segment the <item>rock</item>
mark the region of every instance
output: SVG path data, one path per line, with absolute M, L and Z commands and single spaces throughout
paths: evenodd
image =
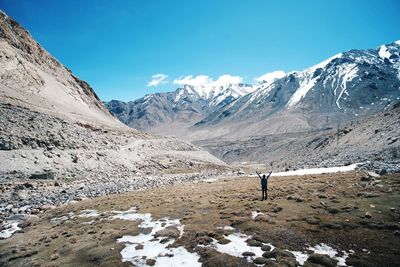
M 262 247 L 263 243 L 262 245 L 262 242 L 252 239 L 246 241 L 249 246 L 254 247 Z
M 329 211 L 330 214 L 335 214 L 339 212 L 340 211 L 336 208 L 333 208 L 329 209 Z
M 277 248 L 273 248 L 275 249 L 271 251 L 264 252 L 262 256 L 265 258 L 274 258 L 278 260 L 286 258 L 295 258 L 294 254 L 286 250 L 281 249 Z
M 242 256 L 247 257 L 255 256 L 255 253 L 247 251 L 246 251 L 242 253 Z
M 150 266 L 154 266 L 156 262 L 156 260 L 154 259 L 147 259 L 146 261 L 146 265 Z
M 30 175 L 29 179 L 54 179 L 55 177 L 54 173 L 50 171 L 48 172 L 38 172 Z
M 264 252 L 262 255 L 264 258 L 275 258 L 276 256 L 275 252 L 269 251 Z
M 330 258 L 328 255 L 313 253 L 312 253 L 307 260 L 307 262 L 318 264 L 327 267 L 336 267 L 338 262 L 338 260 Z
M 318 218 L 312 217 L 310 218 L 306 218 L 306 222 L 309 224 L 314 225 L 316 225 L 320 223 L 320 219 Z
M 54 205 L 46 204 L 42 206 L 41 205 L 40 209 L 45 211 L 54 209 L 56 207 Z
M 153 228 L 151 227 L 139 227 L 139 232 L 143 234 L 150 234 Z
M 384 175 L 388 173 L 389 172 L 385 169 L 381 169 L 379 173 L 379 175 Z
M 357 196 L 362 196 L 366 198 L 369 198 L 380 197 L 380 194 L 379 193 L 369 192 L 360 192 L 362 193 L 358 193 Z
M 261 248 L 262 251 L 270 251 L 271 250 L 271 246 L 269 245 L 263 245 Z
M 51 253 L 50 260 L 53 261 L 59 258 L 59 254 L 57 253 L 53 253 L 52 255 Z
M 364 267 L 374 267 L 375 265 L 371 263 L 367 260 L 351 255 L 351 256 L 347 258 L 345 262 L 347 266 Z
M 214 240 L 210 237 L 206 236 L 202 236 L 202 237 L 197 238 L 197 243 L 203 245 L 207 245 L 209 244 Z
M 365 214 L 365 218 L 372 218 L 372 214 L 370 212 L 366 212 Z
M 267 263 L 268 260 L 266 258 L 260 257 L 255 258 L 253 261 L 255 264 L 263 264 Z
M 219 244 L 224 244 L 222 245 L 227 244 L 231 242 L 231 240 L 224 238 L 223 238 L 219 240 L 218 241 Z
M 136 250 L 140 250 L 144 248 L 145 247 L 141 244 L 139 244 L 136 246 L 135 247 Z
M 367 175 L 369 176 L 362 176 L 360 179 L 360 181 L 364 182 L 368 182 L 372 180 L 373 178 L 374 177 Z
M 283 208 L 279 206 L 276 206 L 273 210 L 274 213 L 278 213 L 278 212 L 282 211 Z

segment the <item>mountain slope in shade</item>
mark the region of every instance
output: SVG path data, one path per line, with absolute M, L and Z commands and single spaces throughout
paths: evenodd
M 63 116 L 76 120 L 103 124 L 115 127 L 116 126 L 123 127 L 123 125 L 111 115 L 101 102 L 96 94 L 88 84 L 78 78 L 73 74 L 46 51 L 32 38 L 28 32 L 15 21 L 2 12 L 0 12 L 0 75 L 1 79 L 0 90 L 0 101 L 3 103 L 8 103 L 59 116 Z

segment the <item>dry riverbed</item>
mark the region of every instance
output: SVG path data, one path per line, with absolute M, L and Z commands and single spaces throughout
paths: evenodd
M 172 263 L 186 266 L 295 266 L 299 265 L 310 266 L 400 266 L 400 174 L 374 177 L 363 172 L 344 173 L 270 178 L 269 201 L 260 201 L 259 179 L 247 177 L 221 179 L 216 181 L 190 182 L 153 189 L 89 199 L 64 205 L 34 216 L 19 225 L 20 229 L 9 238 L 0 240 L 0 266 L 121 266 L 152 265 L 167 266 Z

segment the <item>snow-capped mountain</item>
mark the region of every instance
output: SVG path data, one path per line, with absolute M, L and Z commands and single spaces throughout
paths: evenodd
M 172 92 L 149 94 L 140 99 L 126 103 L 121 101 L 114 100 L 105 103 L 109 110 L 129 126 L 139 129 L 147 130 L 152 127 L 156 127 L 165 123 L 183 123 L 190 127 L 197 121 L 203 118 L 212 112 L 220 109 L 245 95 L 254 91 L 253 85 L 241 84 L 204 85 L 197 86 L 189 85 L 184 85 Z
M 111 111 L 117 115 L 124 122 L 131 126 L 146 130 L 161 132 L 166 129 L 160 126 L 164 123 L 183 121 L 189 133 L 200 132 L 217 136 L 234 134 L 243 136 L 272 133 L 317 130 L 360 117 L 369 116 L 377 112 L 385 110 L 400 100 L 400 40 L 389 44 L 383 45 L 375 49 L 359 50 L 352 50 L 335 55 L 324 61 L 305 70 L 286 73 L 278 71 L 261 77 L 255 85 L 245 85 L 241 84 L 218 87 L 204 87 L 184 86 L 173 92 L 149 95 L 136 101 L 116 106 L 115 101 L 107 104 Z

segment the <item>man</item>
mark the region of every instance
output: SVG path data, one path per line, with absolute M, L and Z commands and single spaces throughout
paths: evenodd
M 262 176 L 256 171 L 257 174 L 261 180 L 262 194 L 262 200 L 261 198 L 262 202 L 264 199 L 267 200 L 267 194 L 268 184 L 268 180 L 270 176 L 272 173 L 272 171 L 271 170 L 267 177 L 265 174 Z M 265 195 L 265 199 L 264 197 Z

